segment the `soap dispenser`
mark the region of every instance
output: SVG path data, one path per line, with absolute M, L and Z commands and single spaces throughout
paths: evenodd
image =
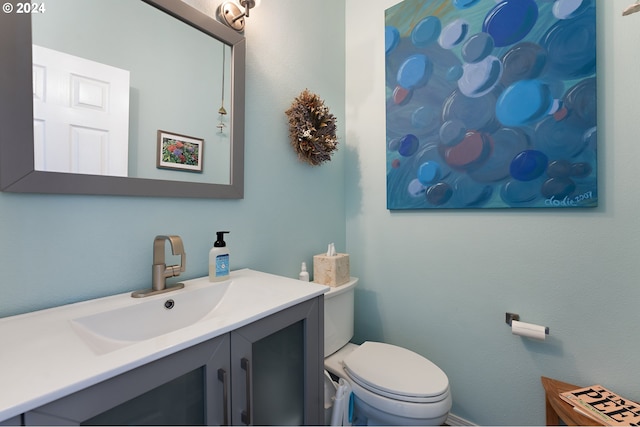
M 230 270 L 229 259 L 229 251 L 224 240 L 224 234 L 229 233 L 228 231 L 217 231 L 217 239 L 209 253 L 209 281 L 212 282 L 222 281 L 228 279 Z

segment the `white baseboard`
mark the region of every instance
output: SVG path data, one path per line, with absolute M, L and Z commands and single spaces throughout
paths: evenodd
M 449 414 L 447 420 L 444 422 L 449 426 L 475 426 L 477 425 L 467 420 L 457 416 L 453 414 Z

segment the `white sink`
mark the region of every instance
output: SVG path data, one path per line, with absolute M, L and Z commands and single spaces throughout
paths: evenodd
M 120 348 L 178 330 L 215 316 L 216 309 L 230 288 L 232 281 L 227 281 L 194 288 L 186 287 L 182 289 L 146 298 L 142 300 L 132 298 L 129 305 L 78 318 L 74 318 L 70 322 L 73 329 L 93 351 L 99 354 L 104 354 Z

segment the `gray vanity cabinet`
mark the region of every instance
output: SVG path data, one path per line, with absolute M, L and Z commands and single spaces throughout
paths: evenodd
M 318 425 L 324 423 L 323 364 L 323 297 L 320 296 L 275 313 L 241 328 L 129 371 L 26 413 L 24 419 L 26 425 L 242 425 L 248 424 L 267 425 Z

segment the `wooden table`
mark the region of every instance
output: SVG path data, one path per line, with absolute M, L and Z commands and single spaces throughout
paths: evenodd
M 580 388 L 579 386 L 563 382 L 553 379 L 541 376 L 541 380 L 545 393 L 546 426 L 555 426 L 560 425 L 561 419 L 567 426 L 600 426 L 605 425 L 575 411 L 572 406 L 559 397 L 559 393 Z

